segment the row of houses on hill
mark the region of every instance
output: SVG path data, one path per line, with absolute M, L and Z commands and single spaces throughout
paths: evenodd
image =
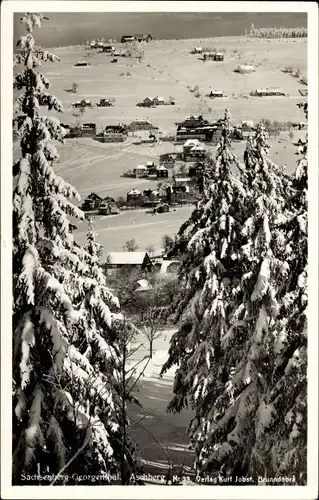
M 153 39 L 151 34 L 149 32 L 148 34 L 144 34 L 128 35 L 123 35 L 121 38 L 121 43 L 136 42 L 134 41 L 141 42 L 149 42 Z
M 142 107 L 154 107 L 162 105 L 175 105 L 175 101 L 171 99 L 167 101 L 165 101 L 164 97 L 159 96 L 153 97 L 146 96 L 143 100 L 143 101 L 138 103 L 137 106 Z
M 97 128 L 96 124 L 91 122 L 73 126 L 66 124 L 61 124 L 66 131 L 66 138 L 85 137 L 97 138 L 104 142 L 122 142 L 126 140 L 129 132 L 133 133 L 140 130 L 147 131 L 158 130 L 158 127 L 154 126 L 147 120 L 135 120 L 128 125 L 121 124 L 115 125 L 110 125 L 106 126 L 102 133 L 97 134 Z

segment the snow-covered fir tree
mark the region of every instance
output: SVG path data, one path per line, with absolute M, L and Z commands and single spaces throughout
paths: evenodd
M 13 484 L 21 484 L 21 474 L 55 475 L 55 484 L 62 484 L 63 480 L 57 474 L 72 476 L 72 472 L 79 474 L 100 474 L 106 477 L 101 482 L 108 483 L 107 474 L 117 469 L 110 440 L 119 431 L 112 395 L 114 373 L 112 357 L 118 356 L 117 333 L 121 327 L 122 317 L 119 313 L 119 303 L 108 288 L 105 276 L 98 264 L 97 249 L 90 234 L 87 249 L 81 248 L 74 242 L 70 217 L 84 218 L 83 213 L 73 204 L 73 200 L 79 197 L 75 189 L 54 172 L 54 163 L 59 157 L 53 141 L 62 141 L 65 134 L 57 119 L 40 114 L 41 106 L 57 112 L 63 111 L 60 102 L 47 92 L 50 83 L 38 69 L 42 62 L 59 60 L 56 56 L 36 46 L 32 33 L 35 27 L 40 27 L 43 15 L 27 13 L 22 19 L 28 31 L 18 42 L 14 64 L 24 66 L 14 79 L 14 89 L 23 91 L 15 102 L 14 127 L 20 137 L 21 157 L 13 169 L 15 177 L 13 199 Z M 44 484 L 54 480 L 39 477 L 34 484 Z
M 175 378 L 174 397 L 169 407 L 172 411 L 180 411 L 188 402 L 194 407 L 196 414 L 190 425 L 190 438 L 196 452 L 196 468 L 199 475 L 216 473 L 227 476 L 273 476 L 295 474 L 296 483 L 304 484 L 306 473 L 306 307 L 307 301 L 306 284 L 307 254 L 306 158 L 301 159 L 294 179 L 268 159 L 269 138 L 261 124 L 253 139 L 248 142 L 245 154 L 245 169 L 240 169 L 240 180 L 225 183 L 222 172 L 230 172 L 231 157 L 226 147 L 225 128 L 213 170 L 215 178 L 194 221 L 185 225 L 187 247 L 187 252 L 182 265 L 180 279 L 187 283 L 186 291 L 177 297 L 179 330 L 171 341 L 168 360 L 163 370 L 176 363 L 178 367 Z

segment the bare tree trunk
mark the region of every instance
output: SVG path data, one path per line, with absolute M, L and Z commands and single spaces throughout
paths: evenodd
M 149 341 L 149 347 L 150 349 L 149 356 L 151 360 L 153 357 L 153 339 L 152 337 Z

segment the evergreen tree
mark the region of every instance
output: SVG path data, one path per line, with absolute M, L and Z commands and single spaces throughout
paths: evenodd
M 107 474 L 117 468 L 109 438 L 118 431 L 112 395 L 113 374 L 110 361 L 117 351 L 117 333 L 122 324 L 118 301 L 107 287 L 106 279 L 99 266 L 93 239 L 90 234 L 87 249 L 80 248 L 74 241 L 69 216 L 84 219 L 83 214 L 71 201 L 79 196 L 75 189 L 54 173 L 54 163 L 59 157 L 52 140 L 62 141 L 65 132 L 57 119 L 40 115 L 40 107 L 44 106 L 57 112 L 63 111 L 60 102 L 48 93 L 49 82 L 43 74 L 36 70 L 42 61 L 59 59 L 52 54 L 36 46 L 32 33 L 36 26 L 40 27 L 43 15 L 31 13 L 23 17 L 28 33 L 19 40 L 15 64 L 24 64 L 24 69 L 15 76 L 14 88 L 24 92 L 16 99 L 14 125 L 20 137 L 21 159 L 14 165 L 13 224 L 13 484 L 21 484 L 21 474 L 55 474 L 54 484 L 64 482 L 58 473 L 73 474 L 101 474 L 106 478 L 100 482 L 109 482 Z M 34 484 L 45 484 L 46 480 L 39 478 Z
M 230 182 L 230 161 L 225 128 L 215 163 L 210 174 L 214 180 L 206 194 L 200 214 L 193 223 L 187 225 L 187 253 L 183 262 L 181 277 L 187 284 L 186 291 L 177 297 L 179 330 L 172 339 L 167 363 L 163 366 L 163 371 L 174 364 L 178 364 L 174 388 L 175 395 L 168 409 L 179 411 L 190 402 L 197 413 L 189 426 L 190 438 L 196 452 L 196 467 L 198 474 L 244 475 L 263 475 L 272 476 L 295 473 L 297 483 L 304 484 L 306 471 L 305 461 L 306 431 L 306 268 L 307 258 L 306 201 L 306 158 L 300 161 L 295 180 L 268 159 L 268 136 L 260 124 L 253 139 L 248 142 L 245 154 L 245 170 L 240 169 L 240 181 Z

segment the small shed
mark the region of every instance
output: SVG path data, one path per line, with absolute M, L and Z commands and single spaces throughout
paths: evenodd
M 203 48 L 201 47 L 196 47 L 193 49 L 193 53 L 196 54 L 202 54 L 203 52 Z

